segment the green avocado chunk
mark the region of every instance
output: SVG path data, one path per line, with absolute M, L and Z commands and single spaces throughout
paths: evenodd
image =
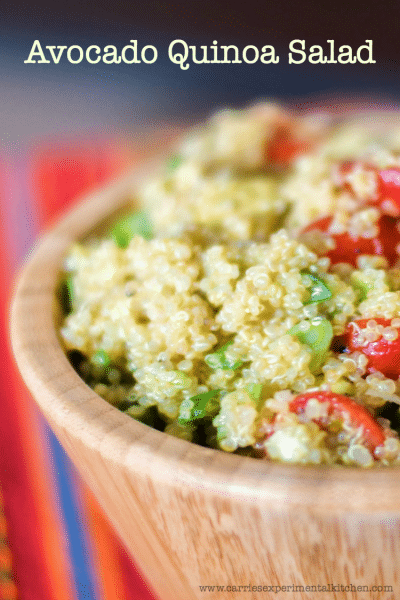
M 321 366 L 325 359 L 326 354 L 331 344 L 333 337 L 333 329 L 329 320 L 322 317 L 316 317 L 310 321 L 310 327 L 305 332 L 299 323 L 288 331 L 289 334 L 296 337 L 302 343 L 307 345 L 312 350 L 312 357 L 309 366 L 310 372 L 316 372 Z
M 303 271 L 302 274 L 308 276 L 313 281 L 312 285 L 310 289 L 310 299 L 303 304 L 305 305 L 330 299 L 332 297 L 332 293 L 330 289 L 326 285 L 322 279 L 311 273 L 307 271 Z

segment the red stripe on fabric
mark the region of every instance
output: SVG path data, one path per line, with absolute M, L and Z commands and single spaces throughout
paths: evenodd
M 1 391 L 1 402 L 2 406 L 0 424 L 0 474 L 4 496 L 6 517 L 9 524 L 9 541 L 14 557 L 15 575 L 21 598 L 36 600 L 50 597 L 50 590 L 48 585 L 44 559 L 40 552 L 38 542 L 39 522 L 34 509 L 35 502 L 28 475 L 28 457 L 24 449 L 23 436 L 19 419 L 16 400 L 19 396 L 15 383 L 13 368 L 6 344 L 7 335 L 6 330 L 7 325 L 6 312 L 6 292 L 9 283 L 6 279 L 7 263 L 4 248 L 0 245 L 0 272 L 2 276 L 2 284 L 0 290 L 0 339 L 3 345 L 3 350 L 0 354 L 0 370 L 4 374 Z M 38 592 L 36 598 L 32 594 L 32 582 L 35 582 L 35 587 Z M 0 236 L 2 233 L 2 220 L 0 226 Z
M 0 369 L 3 374 L 1 391 L 2 411 L 0 422 L 0 474 L 5 504 L 5 512 L 9 525 L 9 542 L 14 558 L 14 574 L 21 600 L 71 600 L 74 596 L 69 582 L 67 560 L 62 548 L 63 533 L 59 530 L 59 518 L 54 501 L 50 494 L 51 486 L 49 482 L 48 466 L 43 459 L 43 443 L 31 402 L 16 370 L 8 345 L 8 295 L 10 288 L 10 256 L 5 233 L 4 204 L 7 200 L 4 181 L 4 163 L 0 163 L 0 235 L 3 242 L 0 246 L 0 271 L 2 279 L 0 291 L 0 338 L 4 349 L 0 356 Z
M 149 589 L 141 575 L 136 569 L 135 566 L 124 547 L 120 544 L 118 544 L 119 557 L 125 585 L 128 592 L 125 600 L 157 600 L 159 596 L 155 596 L 153 592 Z M 134 578 L 132 575 L 132 570 L 134 574 Z
M 38 215 L 41 228 L 46 227 L 78 197 L 90 191 L 100 184 L 119 174 L 132 162 L 133 154 L 126 142 L 111 142 L 107 140 L 91 142 L 84 140 L 76 140 L 70 144 L 56 141 L 51 146 L 47 144 L 42 146 L 36 153 L 32 160 L 33 182 L 33 193 L 38 202 Z
M 0 339 L 4 348 L 0 355 L 0 370 L 4 375 L 0 393 L 1 397 L 2 411 L 0 422 L 0 473 L 5 504 L 5 512 L 9 525 L 9 542 L 14 556 L 15 574 L 19 589 L 22 598 L 28 598 L 32 587 L 32 581 L 36 581 L 37 588 L 44 598 L 49 595 L 49 589 L 47 585 L 43 559 L 37 550 L 37 539 L 38 523 L 35 515 L 32 510 L 33 499 L 28 480 L 27 459 L 23 451 L 21 442 L 22 436 L 20 424 L 18 419 L 15 400 L 17 396 L 14 381 L 13 367 L 6 343 L 7 337 L 7 324 L 8 320 L 6 316 L 7 294 L 10 283 L 10 269 L 5 247 L 6 237 L 3 205 L 6 200 L 4 192 L 3 162 L 0 167 L 0 235 L 3 242 L 0 246 L 0 275 L 1 279 L 0 294 Z M 26 517 L 27 507 L 29 511 L 29 524 Z

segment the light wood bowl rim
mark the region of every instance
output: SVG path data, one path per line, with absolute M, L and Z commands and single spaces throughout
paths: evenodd
M 27 385 L 47 419 L 65 431 L 71 440 L 77 439 L 101 454 L 104 459 L 121 466 L 134 477 L 136 473 L 150 477 L 157 486 L 179 486 L 183 489 L 221 495 L 235 502 L 260 502 L 283 511 L 309 510 L 336 515 L 351 513 L 367 515 L 400 514 L 400 470 L 396 466 L 366 470 L 348 467 L 306 466 L 285 465 L 225 453 L 196 445 L 155 430 L 132 419 L 111 406 L 86 385 L 70 364 L 58 338 L 53 314 L 55 293 L 63 256 L 73 240 L 82 238 L 87 232 L 97 227 L 110 213 L 110 207 L 118 211 L 127 206 L 134 188 L 160 165 L 160 158 L 141 165 L 121 178 L 85 197 L 51 229 L 43 234 L 19 276 L 13 296 L 10 318 L 11 341 L 16 362 Z M 368 118 L 381 112 L 366 111 Z M 392 113 L 384 111 L 385 118 Z

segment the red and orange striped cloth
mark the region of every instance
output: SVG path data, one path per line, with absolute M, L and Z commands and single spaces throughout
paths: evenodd
M 96 501 L 77 473 L 45 422 L 22 383 L 11 356 L 8 339 L 8 304 L 16 272 L 37 235 L 81 194 L 117 175 L 138 157 L 126 140 L 97 138 L 90 140 L 75 140 L 69 144 L 55 141 L 26 150 L 0 155 L 0 335 L 3 347 L 0 353 L 1 383 L 0 450 L 0 491 L 4 501 L 0 505 L 0 600 L 123 600 L 150 600 L 154 597 L 110 527 Z
M 13 580 L 11 558 L 11 552 L 8 544 L 7 533 L 7 525 L 4 510 L 4 503 L 2 494 L 0 489 L 0 598 L 10 600 L 17 600 L 18 596 L 16 586 Z

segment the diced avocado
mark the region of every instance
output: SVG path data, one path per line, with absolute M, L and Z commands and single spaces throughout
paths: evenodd
M 309 366 L 310 372 L 316 372 L 321 366 L 324 361 L 327 352 L 331 344 L 333 337 L 333 329 L 330 321 L 322 317 L 316 317 L 310 321 L 310 327 L 304 331 L 301 324 L 297 324 L 288 331 L 289 334 L 297 337 L 300 342 L 309 346 L 312 352 L 312 357 Z
M 322 279 L 311 273 L 307 271 L 303 271 L 302 274 L 307 276 L 313 281 L 312 285 L 310 289 L 310 299 L 303 303 L 305 305 L 330 299 L 332 297 L 332 293 L 330 289 L 326 285 Z

